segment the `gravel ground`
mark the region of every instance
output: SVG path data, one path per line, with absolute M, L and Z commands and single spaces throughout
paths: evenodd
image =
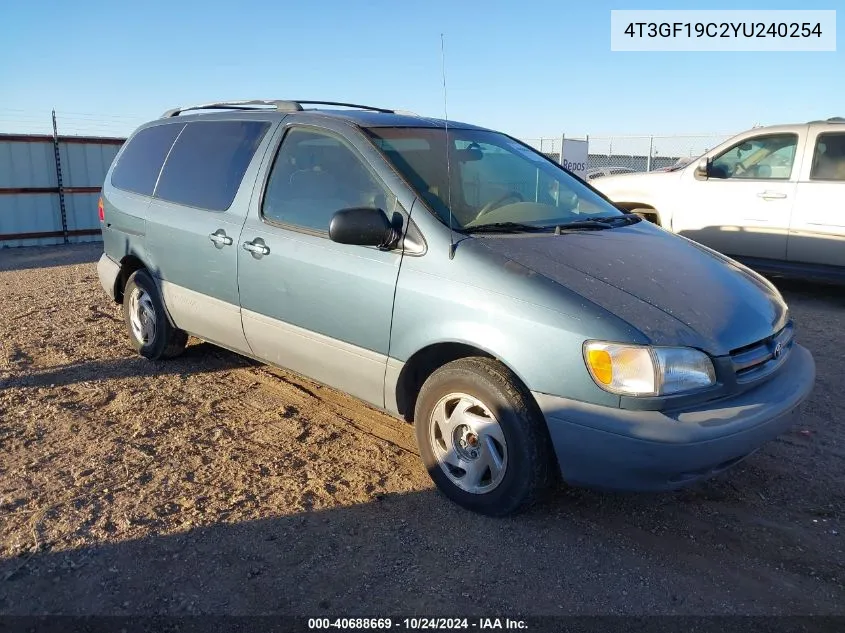
M 118 306 L 109 303 L 98 283 L 94 266 L 101 244 L 0 251 L 0 614 L 216 614 L 381 615 L 404 613 L 456 615 L 623 614 L 845 614 L 845 446 L 841 411 L 845 394 L 845 297 L 838 289 L 780 283 L 796 318 L 799 340 L 816 355 L 817 387 L 796 427 L 726 474 L 682 492 L 657 495 L 619 495 L 562 489 L 546 505 L 514 518 L 494 520 L 467 513 L 436 494 L 418 459 L 410 427 L 325 387 L 194 340 L 185 355 L 171 362 L 146 362 L 130 349 Z

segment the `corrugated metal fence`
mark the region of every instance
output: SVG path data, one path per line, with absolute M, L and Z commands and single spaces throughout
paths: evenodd
M 119 138 L 43 135 L 0 135 L 0 247 L 61 244 L 101 239 L 97 210 L 97 200 L 106 172 L 125 139 Z

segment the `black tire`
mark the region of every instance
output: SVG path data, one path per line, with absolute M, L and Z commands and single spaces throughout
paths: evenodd
M 488 516 L 502 516 L 519 513 L 542 499 L 555 481 L 556 463 L 545 421 L 528 391 L 511 371 L 496 360 L 480 357 L 469 357 L 448 363 L 433 373 L 422 386 L 416 404 L 414 421 L 418 446 L 423 461 L 433 481 L 444 495 L 463 507 Z M 470 492 L 455 484 L 445 472 L 435 454 L 430 437 L 433 410 L 440 400 L 453 393 L 464 393 L 481 402 L 497 420 L 507 444 L 507 457 L 504 475 L 496 487 L 485 493 Z
M 131 344 L 141 356 L 151 360 L 157 360 L 171 358 L 178 356 L 185 350 L 188 340 L 188 334 L 172 325 L 156 286 L 150 274 L 143 268 L 133 273 L 128 279 L 123 294 L 123 313 Z M 146 340 L 140 339 L 136 334 L 132 324 L 132 309 L 131 305 L 136 292 L 139 291 L 139 296 L 148 297 L 155 319 L 154 334 Z

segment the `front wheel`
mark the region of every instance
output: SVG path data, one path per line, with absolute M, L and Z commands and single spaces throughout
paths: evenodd
M 553 482 L 554 460 L 545 423 L 527 391 L 506 367 L 493 359 L 475 357 L 457 360 L 442 367 L 428 378 L 420 391 L 415 411 L 415 430 L 420 453 L 432 479 L 443 494 L 463 507 L 486 515 L 501 516 L 516 513 L 540 499 Z

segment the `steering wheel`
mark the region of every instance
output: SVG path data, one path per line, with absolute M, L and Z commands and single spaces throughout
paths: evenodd
M 481 209 L 476 217 L 479 218 L 485 215 L 494 209 L 500 207 L 505 202 L 512 199 L 518 202 L 524 202 L 524 197 L 518 192 L 513 190 L 506 193 L 501 196 L 490 201 Z
M 744 161 L 740 160 L 735 164 L 730 176 L 739 176 L 749 171 L 744 162 Z

